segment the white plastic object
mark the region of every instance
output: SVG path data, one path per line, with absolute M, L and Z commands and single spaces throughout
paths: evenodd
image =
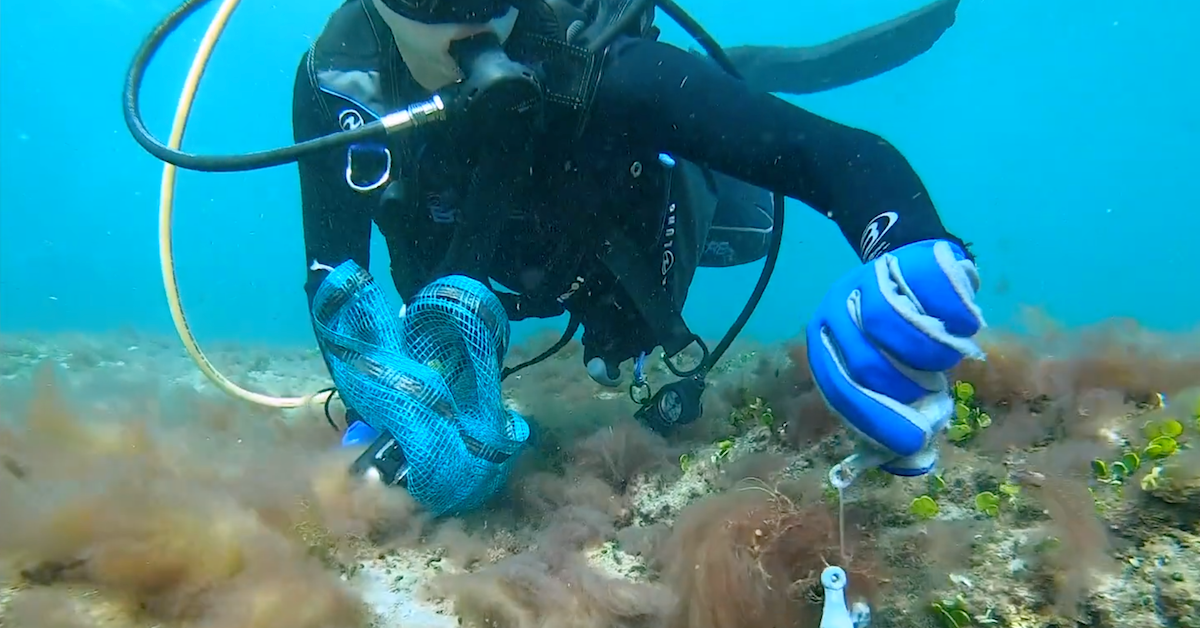
M 824 569 L 821 575 L 821 582 L 824 589 L 824 603 L 820 628 L 867 628 L 870 621 L 870 609 L 867 604 L 860 602 L 855 603 L 852 609 L 848 608 L 845 597 L 845 588 L 848 580 L 846 572 L 842 568 L 835 566 L 829 566 Z
M 848 488 L 864 471 L 885 463 L 887 459 L 877 454 L 869 453 L 865 454 L 856 453 L 847 457 L 837 464 L 831 467 L 828 478 L 833 487 L 839 489 Z
M 820 628 L 855 628 L 853 619 L 847 606 L 844 590 L 847 582 L 847 575 L 842 568 L 835 566 L 829 566 L 824 569 L 821 575 L 821 583 L 824 588 L 824 603 Z
M 841 462 L 832 466 L 830 469 L 828 477 L 830 484 L 835 488 L 841 490 L 847 488 L 852 484 L 855 477 L 852 466 L 852 459 L 856 456 L 851 456 Z

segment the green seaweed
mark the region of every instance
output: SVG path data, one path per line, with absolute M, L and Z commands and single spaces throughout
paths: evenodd
M 681 470 L 685 473 L 690 469 L 692 465 L 694 460 L 692 455 L 688 453 L 684 453 L 679 456 L 679 462 Z
M 740 428 L 750 424 L 758 424 L 770 428 L 774 426 L 775 421 L 773 412 L 765 400 L 760 397 L 756 397 L 745 404 L 736 408 L 730 413 L 730 422 L 736 427 Z
M 1169 457 L 1177 451 L 1178 445 L 1176 441 L 1173 437 L 1163 435 L 1153 438 L 1143 451 L 1143 456 L 1153 459 L 1161 459 Z
M 930 606 L 930 612 L 939 620 L 944 628 L 964 628 L 973 624 L 972 616 L 968 609 L 967 602 L 963 598 L 959 597 L 954 599 L 950 599 L 933 602 Z
M 1094 477 L 1102 483 L 1119 487 L 1127 479 L 1134 476 L 1141 467 L 1141 458 L 1136 452 L 1128 451 L 1120 459 L 1109 464 L 1099 459 L 1093 460 L 1091 464 Z M 1154 449 L 1155 453 L 1162 450 Z
M 935 500 L 928 495 L 923 495 L 914 499 L 910 504 L 909 511 L 919 519 L 926 520 L 936 517 L 939 512 L 939 508 Z
M 990 517 L 995 517 L 999 515 L 1000 497 L 990 491 L 986 491 L 976 495 L 974 502 L 977 510 Z
M 1127 471 L 1127 473 L 1131 475 L 1135 473 L 1140 469 L 1141 461 L 1140 457 L 1135 452 L 1128 452 L 1123 455 L 1122 462 Z
M 953 387 L 953 390 L 956 400 L 964 402 L 974 402 L 975 389 L 971 383 L 963 381 L 956 381 Z
M 974 396 L 975 392 L 974 388 L 970 383 L 962 381 L 956 381 L 952 389 L 955 401 L 955 408 L 953 417 L 947 429 L 947 438 L 953 443 L 964 443 L 980 430 L 985 429 L 992 424 L 992 419 L 976 401 Z
M 1183 434 L 1183 427 L 1180 421 L 1173 418 L 1168 417 L 1162 419 L 1149 422 L 1142 428 L 1146 438 L 1152 441 L 1162 437 L 1174 439 Z
M 947 487 L 944 477 L 939 473 L 932 473 L 928 475 L 928 495 L 935 497 L 943 492 Z

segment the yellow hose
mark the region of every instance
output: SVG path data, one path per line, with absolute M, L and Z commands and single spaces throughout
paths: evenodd
M 311 404 L 324 403 L 332 393 L 328 391 L 297 397 L 275 397 L 250 391 L 240 387 L 221 374 L 203 353 L 189 327 L 182 307 L 175 274 L 172 233 L 175 187 L 177 168 L 169 163 L 164 166 L 160 194 L 159 223 L 159 244 L 161 267 L 166 295 L 176 330 L 186 350 L 199 369 L 221 390 L 233 397 L 264 406 L 276 408 L 296 408 Z M 209 26 L 194 58 L 179 98 L 168 145 L 172 150 L 180 148 L 198 85 L 216 44 L 232 14 L 241 0 L 223 0 Z

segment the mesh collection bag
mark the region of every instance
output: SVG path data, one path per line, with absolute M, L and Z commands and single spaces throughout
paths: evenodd
M 529 437 L 529 428 L 524 419 L 504 406 L 499 379 L 510 336 L 510 323 L 496 294 L 479 282 L 463 276 L 444 277 L 428 285 L 413 297 L 402 318 L 396 317 L 369 273 L 350 260 L 332 270 L 319 287 L 312 304 L 318 341 L 330 365 L 332 378 L 343 400 L 373 429 L 392 434 L 408 461 L 407 488 L 413 497 L 434 515 L 462 513 L 482 505 L 503 487 L 516 457 Z

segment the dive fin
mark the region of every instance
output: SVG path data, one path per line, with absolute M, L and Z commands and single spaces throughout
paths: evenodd
M 959 0 L 939 0 L 889 21 L 859 31 L 826 43 L 811 47 L 745 46 L 727 48 L 726 53 L 749 84 L 762 91 L 792 94 L 816 93 L 848 85 L 879 75 L 902 65 L 929 50 L 955 21 Z

